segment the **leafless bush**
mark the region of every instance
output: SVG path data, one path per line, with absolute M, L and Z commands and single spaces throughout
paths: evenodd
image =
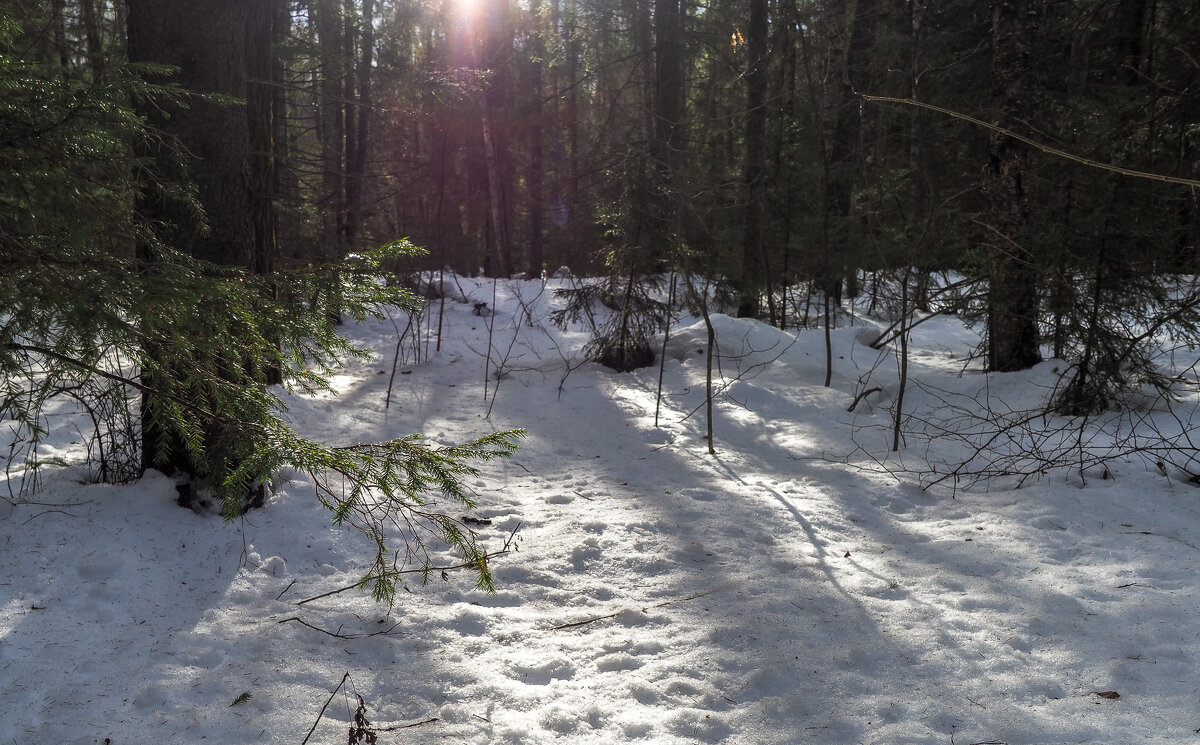
M 954 490 L 1002 484 L 1015 487 L 1056 474 L 1073 477 L 1085 484 L 1090 479 L 1116 478 L 1120 470 L 1133 462 L 1195 485 L 1200 479 L 1200 457 L 1193 432 L 1200 423 L 1193 393 L 1182 403 L 1168 396 L 1152 397 L 1149 392 L 1129 399 L 1130 404 L 1097 414 L 1062 415 L 1051 410 L 1059 385 L 1046 389 L 1044 401 L 1035 406 L 1012 407 L 990 390 L 987 376 L 981 376 L 979 388 L 968 392 L 946 390 L 915 379 L 909 383 L 922 393 L 925 403 L 909 412 L 905 422 L 906 435 L 921 448 L 915 465 L 891 464 L 886 469 L 916 476 L 922 487 L 947 486 Z M 854 440 L 863 446 L 860 427 Z
M 31 353 L 25 357 L 25 375 L 7 377 L 0 405 L 0 414 L 26 412 L 27 416 L 10 419 L 5 423 L 8 436 L 4 458 L 5 485 L 11 502 L 23 499 L 39 490 L 45 468 L 68 466 L 67 462 L 57 457 L 47 457 L 39 449 L 50 429 L 47 419 L 51 416 L 74 421 L 84 452 L 83 464 L 87 470 L 86 480 L 95 483 L 129 483 L 141 475 L 141 438 L 138 395 L 126 381 L 136 377 L 136 371 L 124 370 L 122 361 L 114 354 L 101 355 L 101 363 L 111 375 L 76 374 L 73 370 L 47 368 L 37 354 Z

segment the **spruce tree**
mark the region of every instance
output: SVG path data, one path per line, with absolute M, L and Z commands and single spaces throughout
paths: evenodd
M 401 240 L 335 264 L 312 265 L 267 273 L 193 256 L 181 248 L 180 227 L 203 234 L 208 228 L 202 187 L 187 178 L 198 167 L 178 137 L 151 125 L 144 113 L 151 103 L 181 113 L 185 102 L 237 108 L 236 100 L 187 92 L 170 83 L 148 83 L 172 74 L 172 69 L 152 64 L 110 65 L 101 81 L 70 79 L 57 66 L 28 59 L 20 45 L 20 26 L 0 14 L 0 372 L 0 413 L 24 448 L 9 466 L 9 478 L 32 475 L 38 442 L 46 433 L 45 407 L 56 398 L 94 390 L 111 410 L 135 411 L 139 393 L 153 422 L 147 463 L 184 463 L 197 488 L 211 494 L 229 519 L 245 509 L 248 487 L 264 484 L 284 466 L 310 474 L 320 502 L 331 510 L 334 521 L 369 535 L 374 551 L 364 583 L 378 599 L 390 602 L 405 571 L 434 571 L 428 540 L 443 541 L 456 550 L 484 588 L 492 585 L 486 554 L 469 530 L 431 505 L 431 493 L 470 506 L 472 498 L 461 482 L 481 462 L 513 453 L 522 431 L 499 432 L 459 446 L 430 447 L 416 435 L 387 442 L 330 446 L 301 437 L 286 423 L 278 388 L 267 386 L 268 371 L 277 371 L 285 391 L 329 391 L 328 374 L 347 357 L 367 354 L 339 335 L 325 317 L 326 293 L 336 292 L 344 312 L 357 319 L 381 315 L 385 306 L 416 302 L 409 293 L 381 282 L 382 263 L 413 254 L 414 248 Z M 154 201 L 173 204 L 173 219 L 136 207 Z M 111 470 L 120 477 L 137 476 L 141 468 Z

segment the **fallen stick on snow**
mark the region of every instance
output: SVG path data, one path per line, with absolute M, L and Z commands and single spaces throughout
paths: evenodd
M 613 618 L 630 609 L 626 608 L 616 612 L 579 621 L 562 624 L 548 628 L 547 631 L 554 631 L 583 626 L 600 621 Z M 652 609 L 658 608 L 677 603 L 685 602 L 707 596 L 716 591 L 716 587 L 707 591 L 686 597 L 674 599 L 637 609 L 631 609 L 644 613 Z

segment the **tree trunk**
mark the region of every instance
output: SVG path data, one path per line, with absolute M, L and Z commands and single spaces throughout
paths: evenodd
M 508 277 L 513 271 L 513 265 L 508 215 L 509 208 L 507 182 L 508 177 L 506 139 L 496 124 L 496 116 L 504 114 L 511 102 L 506 65 L 510 58 L 511 37 L 508 0 L 497 0 L 488 4 L 485 16 L 486 35 L 479 66 L 489 73 L 488 83 L 481 97 L 481 122 L 488 195 L 488 275 L 494 277 Z
M 327 260 L 339 260 L 340 246 L 344 233 L 344 147 L 345 137 L 343 97 L 342 36 L 343 30 L 338 0 L 314 0 L 309 11 L 314 15 L 320 50 L 320 81 L 318 105 L 318 136 L 321 144 L 322 162 L 322 188 L 318 201 L 324 244 L 321 258 Z
M 286 68 L 280 55 L 273 53 L 271 65 L 272 146 L 273 150 L 274 183 L 272 189 L 276 198 L 276 204 L 283 199 L 296 197 L 294 177 L 291 171 L 288 125 L 289 88 L 286 84 Z M 290 2 L 275 2 L 276 16 L 274 26 L 275 40 L 282 40 L 290 34 L 292 20 Z
M 255 190 L 264 183 L 256 172 L 265 166 L 254 154 L 250 111 L 261 112 L 261 108 L 191 96 L 185 109 L 168 102 L 146 107 L 145 116 L 169 138 L 174 138 L 194 159 L 189 174 L 172 174 L 177 180 L 187 178 L 196 186 L 203 219 L 186 203 L 148 194 L 140 200 L 139 211 L 163 226 L 160 238 L 168 245 L 203 261 L 253 271 L 259 242 L 267 237 L 261 230 L 269 221 L 270 199 L 260 199 Z M 262 33 L 264 16 L 272 16 L 272 0 L 127 0 L 129 58 L 135 62 L 149 62 L 176 66 L 172 81 L 185 90 L 245 101 L 262 98 L 252 93 L 248 77 L 251 61 L 250 40 Z M 157 419 L 153 391 L 159 388 L 154 374 L 142 373 L 147 389 L 142 401 L 143 465 L 195 478 L 209 475 L 192 458 L 166 421 Z M 231 452 L 221 424 L 215 416 L 204 422 L 205 449 L 234 464 L 248 453 Z M 151 264 L 158 258 L 150 244 L 138 245 L 139 258 Z M 160 168 L 170 167 L 170 160 L 160 163 Z M 147 356 L 154 357 L 155 349 L 146 349 Z
M 482 104 L 481 125 L 487 174 L 489 217 L 488 225 L 489 249 L 488 275 L 494 277 L 508 277 L 511 273 L 511 262 L 507 234 L 500 154 L 488 104 L 485 98 Z
M 251 215 L 254 229 L 251 268 L 256 273 L 266 275 L 275 271 L 278 256 L 276 203 L 278 198 L 278 177 L 276 173 L 276 91 L 282 88 L 282 78 L 276 78 L 277 69 L 274 47 L 278 33 L 279 7 L 285 4 L 282 0 L 247 0 L 252 7 L 247 26 L 247 66 L 248 80 L 247 113 L 251 153 L 251 165 L 248 176 L 251 193 Z M 273 365 L 266 373 L 265 383 L 275 385 L 282 383 L 282 370 Z M 279 288 L 273 288 L 269 293 L 277 293 Z
M 672 256 L 678 209 L 678 185 L 676 181 L 682 159 L 683 138 L 681 130 L 685 107 L 685 85 L 682 66 L 682 14 L 680 0 L 654 0 L 654 58 L 653 129 L 651 133 L 651 158 L 654 168 L 652 193 L 653 258 L 657 262 L 678 260 Z
M 256 273 L 267 274 L 275 270 L 276 254 L 276 215 L 273 202 L 276 198 L 274 100 L 276 86 L 273 80 L 275 70 L 273 49 L 276 36 L 277 7 L 282 0 L 247 0 L 247 5 L 251 6 L 246 33 L 247 91 L 247 116 L 251 166 L 248 171 L 251 215 L 254 228 L 251 267 Z
M 169 223 L 169 244 L 196 257 L 218 264 L 251 269 L 254 252 L 253 193 L 247 178 L 252 170 L 251 136 L 246 106 L 189 96 L 186 110 L 168 104 L 162 113 L 155 109 L 146 112 L 154 126 L 177 139 L 195 159 L 196 167 L 187 175 L 198 188 L 199 200 L 204 209 L 208 230 L 203 232 L 197 216 L 183 203 L 166 204 L 153 211 Z M 129 60 L 167 64 L 179 68 L 171 80 L 185 90 L 227 96 L 243 101 L 249 99 L 247 37 L 252 8 L 262 4 L 261 0 L 128 0 Z
M 103 55 L 102 39 L 94 0 L 80 0 L 80 12 L 84 30 L 87 53 L 87 60 L 92 73 L 93 80 L 102 80 L 106 61 Z
M 988 368 L 997 371 L 1025 370 L 1040 361 L 1038 321 L 1038 282 L 1040 274 L 1030 244 L 1026 175 L 1028 168 L 1028 153 L 1024 144 L 993 131 L 989 136 L 990 158 L 983 175 L 983 191 L 988 207 L 989 233 L 986 240 L 990 277 L 990 298 L 988 312 Z M 995 108 L 993 123 L 999 126 L 1012 126 L 1026 114 L 1025 96 L 1030 86 L 1031 58 L 1029 31 L 1031 4 L 1028 0 L 992 0 L 992 60 L 991 75 Z
M 66 0 L 50 0 L 51 20 L 53 28 L 54 49 L 59 67 L 65 73 L 69 72 L 70 59 L 66 36 L 65 13 Z
M 830 144 L 830 177 L 826 183 L 826 199 L 833 223 L 833 241 L 831 261 L 839 261 L 841 266 L 829 265 L 826 278 L 826 292 L 831 292 L 840 305 L 842 277 L 853 277 L 857 268 L 852 256 L 850 226 L 852 211 L 852 194 L 862 156 L 862 104 L 860 96 L 868 91 L 870 84 L 869 56 L 874 43 L 877 9 L 875 0 L 859 0 L 855 4 L 848 47 L 840 72 L 841 84 L 834 96 L 837 108 Z
M 374 15 L 374 0 L 362 0 L 360 26 L 361 47 L 355 77 L 357 81 L 357 97 L 353 97 L 352 86 L 348 83 L 347 88 L 350 93 L 347 98 L 347 125 L 346 159 L 347 169 L 346 192 L 346 242 L 353 246 L 360 240 L 363 220 L 363 201 L 368 157 L 369 127 L 372 103 L 371 69 L 373 65 L 374 37 L 373 31 Z M 347 55 L 346 65 L 354 65 L 353 60 Z M 353 52 L 353 43 L 347 45 L 348 54 Z M 355 132 L 350 136 L 351 126 Z M 350 115 L 356 111 L 356 118 Z
M 544 217 L 546 212 L 544 189 L 545 166 L 544 161 L 544 143 L 543 60 L 546 52 L 541 15 L 541 0 L 531 0 L 529 14 L 533 28 L 531 34 L 531 109 L 530 113 L 528 186 L 529 200 L 529 253 L 526 274 L 531 280 L 542 277 L 545 262 Z
M 1146 0 L 1120 0 L 1118 11 L 1118 27 L 1116 31 L 1116 46 L 1119 65 L 1116 75 L 1119 85 L 1130 87 L 1137 85 L 1141 77 L 1142 49 L 1143 43 L 1142 36 L 1146 5 Z
M 747 102 L 745 145 L 742 173 L 744 201 L 742 247 L 741 288 L 738 315 L 757 319 L 761 315 L 760 296 L 768 276 L 763 227 L 764 204 L 767 196 L 766 163 L 766 94 L 768 78 L 768 0 L 751 0 L 747 40 L 748 67 L 746 72 Z
M 343 72 L 342 79 L 342 89 L 339 101 L 343 126 L 343 221 L 339 237 L 344 252 L 353 250 L 356 230 L 354 202 L 357 198 L 354 169 L 358 148 L 357 138 L 358 134 L 355 76 L 356 66 L 356 45 L 358 33 L 355 0 L 342 0 L 340 68 Z

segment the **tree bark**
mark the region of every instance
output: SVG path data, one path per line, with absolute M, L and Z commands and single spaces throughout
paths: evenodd
M 246 110 L 250 151 L 250 167 L 248 171 L 251 219 L 254 227 L 251 267 L 256 273 L 267 274 L 274 270 L 277 256 L 275 203 L 277 181 L 275 171 L 275 89 L 275 56 L 273 52 L 276 35 L 277 7 L 282 0 L 245 0 L 250 9 L 247 21 L 246 61 L 247 65 L 247 103 Z
M 103 54 L 102 39 L 94 0 L 80 0 L 80 12 L 84 30 L 87 53 L 87 61 L 92 73 L 93 80 L 102 80 L 106 63 Z
M 1117 82 L 1122 86 L 1131 87 L 1137 85 L 1141 78 L 1140 70 L 1143 54 L 1142 50 L 1143 42 L 1142 38 L 1146 7 L 1146 0 L 1119 0 L 1116 39 L 1116 46 L 1119 66 L 1116 73 Z
M 830 260 L 841 262 L 840 266 L 829 265 L 825 288 L 840 302 L 843 276 L 852 279 L 855 268 L 851 251 L 850 220 L 852 212 L 852 193 L 862 155 L 863 108 L 860 96 L 870 88 L 870 53 L 874 43 L 877 12 L 876 0 L 858 0 L 855 4 L 846 54 L 840 70 L 840 85 L 834 95 L 837 109 L 830 142 L 830 176 L 826 183 L 826 199 L 833 225 L 833 245 Z
M 271 200 L 255 192 L 265 183 L 257 172 L 266 166 L 254 150 L 252 129 L 261 136 L 261 125 L 249 112 L 261 113 L 261 91 L 253 95 L 248 77 L 252 58 L 251 42 L 270 27 L 272 0 L 127 0 L 129 60 L 171 65 L 177 68 L 171 80 L 186 91 L 218 95 L 251 104 L 216 101 L 197 95 L 189 96 L 186 109 L 170 102 L 145 107 L 144 116 L 166 136 L 178 142 L 193 158 L 189 172 L 169 174 L 178 181 L 189 180 L 195 185 L 203 215 L 197 215 L 190 204 L 151 194 L 144 195 L 137 208 L 162 227 L 160 239 L 173 248 L 210 263 L 254 271 L 259 250 L 269 238 Z M 142 401 L 143 467 L 181 473 L 192 478 L 208 476 L 195 461 L 167 423 L 156 418 L 152 391 L 159 389 L 154 374 L 142 373 L 147 388 Z M 210 457 L 220 457 L 229 465 L 249 454 L 234 452 L 219 420 L 215 417 L 203 421 L 205 445 Z M 150 243 L 138 246 L 139 258 L 150 264 L 159 258 Z M 167 371 L 158 375 L 171 375 L 169 358 L 158 357 Z M 164 442 L 167 446 L 162 461 L 155 458 Z M 151 347 L 144 352 L 152 358 L 162 352 Z M 160 168 L 170 167 L 170 158 L 162 160 Z
M 488 208 L 489 259 L 486 273 L 493 277 L 508 277 L 513 271 L 507 181 L 508 177 L 506 139 L 496 124 L 496 116 L 504 113 L 511 101 L 506 66 L 510 56 L 511 38 L 508 0 L 496 0 L 487 5 L 486 20 L 486 32 L 480 67 L 489 73 L 488 83 L 481 97 L 481 129 L 483 141 L 488 193 Z
M 50 0 L 51 14 L 51 22 L 53 27 L 54 49 L 58 64 L 63 72 L 69 71 L 70 59 L 66 36 L 65 13 L 66 0 Z
M 745 145 L 742 172 L 744 203 L 743 220 L 741 284 L 739 316 L 757 318 L 761 315 L 760 297 L 768 276 L 763 227 L 764 204 L 767 196 L 766 163 L 766 96 L 768 77 L 768 0 L 751 0 L 747 38 L 748 64 L 746 74 L 747 103 Z
M 527 278 L 536 279 L 542 277 L 545 261 L 544 219 L 546 210 L 544 188 L 545 165 L 544 160 L 544 143 L 543 60 L 546 52 L 541 15 L 541 0 L 530 0 L 531 44 L 530 94 L 531 98 L 530 110 L 528 187 L 529 199 L 528 250 Z
M 347 168 L 346 191 L 346 240 L 352 247 L 360 240 L 363 220 L 363 202 L 367 167 L 371 111 L 372 107 L 372 73 L 374 46 L 374 0 L 362 0 L 361 13 L 359 25 L 360 49 L 355 76 L 357 83 L 356 97 L 349 83 L 346 88 L 350 91 L 346 101 L 347 113 L 347 129 L 346 158 Z M 347 45 L 348 51 L 353 52 L 353 43 Z M 346 64 L 353 65 L 354 61 L 347 57 Z M 356 117 L 352 118 L 351 113 L 356 111 Z M 349 136 L 353 127 L 353 137 Z
M 314 16 L 320 51 L 318 132 L 322 156 L 322 188 L 318 201 L 323 229 L 324 249 L 320 258 L 330 260 L 339 258 L 340 244 L 344 235 L 344 149 L 345 135 L 343 97 L 342 35 L 341 11 L 338 0 L 315 0 L 310 5 L 310 11 Z
M 166 104 L 162 111 L 152 108 L 146 114 L 157 128 L 178 140 L 199 165 L 186 174 L 197 187 L 199 200 L 204 209 L 207 233 L 189 206 L 178 202 L 146 206 L 168 223 L 168 244 L 195 257 L 221 265 L 253 269 L 254 239 L 251 137 L 246 106 L 191 96 L 186 109 Z M 127 0 L 130 61 L 166 64 L 178 68 L 171 80 L 185 90 L 205 94 L 218 94 L 242 101 L 249 99 L 247 39 L 251 9 L 262 3 L 258 0 Z
M 989 136 L 989 162 L 983 172 L 983 193 L 987 202 L 989 233 L 986 241 L 990 278 L 990 293 L 988 313 L 988 367 L 995 371 L 1013 371 L 1026 369 L 1039 362 L 1038 293 L 1040 273 L 1030 245 L 1027 184 L 1028 152 L 1024 144 L 993 131 Z M 1031 74 L 1030 23 L 1031 3 L 1027 0 L 992 0 L 992 57 L 991 75 L 994 105 L 993 123 L 1007 128 L 1021 119 L 1027 108 L 1024 98 L 1029 88 Z

